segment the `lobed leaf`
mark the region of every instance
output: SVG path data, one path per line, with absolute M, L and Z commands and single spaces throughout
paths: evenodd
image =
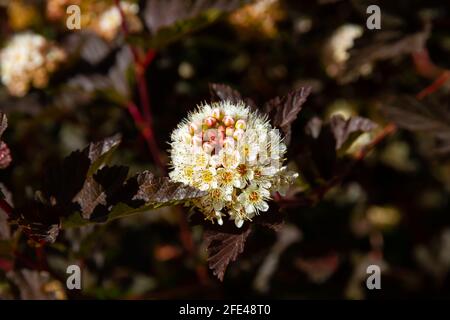
M 353 141 L 363 132 L 367 132 L 372 130 L 376 128 L 376 124 L 369 119 L 357 116 L 352 117 L 348 119 L 344 119 L 341 115 L 334 115 L 330 120 L 330 126 L 336 141 L 336 150 L 341 149 L 344 145 L 350 146 Z
M 430 135 L 437 140 L 438 145 L 434 151 L 439 154 L 450 154 L 450 106 L 448 96 L 444 96 L 436 98 L 430 98 L 420 101 L 411 96 L 402 96 L 398 98 L 391 99 L 382 109 L 386 116 L 398 126 L 402 128 L 416 132 L 424 132 Z
M 238 8 L 249 1 L 235 0 L 161 0 L 147 0 L 144 12 L 144 18 L 147 28 L 155 35 L 163 29 L 167 29 L 171 27 L 176 27 L 180 22 L 186 22 L 212 12 L 229 12 Z M 195 27 L 195 23 L 191 27 Z
M 304 103 L 309 95 L 311 91 L 311 87 L 302 87 L 289 93 L 285 96 L 281 97 L 277 97 L 267 102 L 265 106 L 265 110 L 269 115 L 272 120 L 273 125 L 280 128 L 284 132 L 285 136 L 285 143 L 289 144 L 291 136 L 291 125 L 296 119 L 298 114 L 301 110 Z
M 211 101 L 229 101 L 235 103 L 243 102 L 252 109 L 255 110 L 257 109 L 255 102 L 249 98 L 245 98 L 236 90 L 229 86 L 224 84 L 214 83 L 210 83 L 209 88 L 211 97 Z
M 239 233 L 228 233 L 214 230 L 205 230 L 204 238 L 207 248 L 209 257 L 208 259 L 209 267 L 221 282 L 223 280 L 226 269 L 230 262 L 235 261 L 239 255 L 243 252 L 246 241 L 251 231 L 251 227 L 244 230 L 239 229 Z
M 430 33 L 430 29 L 428 25 L 423 29 L 425 30 L 413 34 L 405 35 L 400 34 L 397 32 L 387 31 L 376 35 L 369 45 L 351 50 L 349 59 L 346 63 L 345 68 L 339 76 L 339 80 L 344 83 L 348 82 L 359 76 L 361 68 L 366 65 L 370 65 L 378 61 L 391 59 L 416 52 L 417 52 L 423 49 Z

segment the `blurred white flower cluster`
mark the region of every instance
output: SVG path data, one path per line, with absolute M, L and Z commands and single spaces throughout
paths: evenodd
M 298 174 L 289 171 L 283 165 L 286 147 L 278 130 L 271 127 L 267 117 L 251 110 L 242 103 L 219 102 L 200 106 L 197 111 L 189 115 L 172 133 L 171 152 L 171 158 L 173 169 L 170 173 L 170 178 L 175 181 L 190 185 L 209 193 L 202 198 L 194 201 L 194 206 L 200 209 L 207 219 L 223 224 L 223 216 L 229 216 L 238 228 L 242 226 L 245 220 L 250 220 L 261 211 L 266 212 L 269 207 L 267 202 L 271 197 L 271 193 L 276 192 L 284 193 L 289 185 L 293 183 Z
M 327 74 L 331 77 L 335 77 L 339 76 L 348 60 L 350 57 L 349 51 L 353 48 L 355 40 L 359 38 L 363 35 L 363 29 L 360 25 L 346 24 L 336 29 L 328 41 L 324 49 L 324 55 L 323 57 Z M 372 66 L 368 64 L 362 66 L 360 70 L 358 71 L 363 75 L 371 74 Z
M 113 5 L 101 13 L 93 27 L 94 31 L 107 40 L 111 41 L 116 37 L 121 27 L 122 21 L 121 13 L 120 12 L 116 5 Z M 139 9 L 139 5 L 135 3 L 125 2 L 127 1 L 120 1 L 120 6 L 127 22 L 128 31 L 132 33 L 140 31 L 142 28 L 142 24 L 138 17 Z
M 47 84 L 49 79 L 49 75 L 54 72 L 58 65 L 67 58 L 64 51 L 45 39 L 43 36 L 27 32 L 14 35 L 4 48 L 0 52 L 0 67 L 1 81 L 8 89 L 11 95 L 22 97 L 27 93 L 31 86 L 38 88 L 44 88 Z

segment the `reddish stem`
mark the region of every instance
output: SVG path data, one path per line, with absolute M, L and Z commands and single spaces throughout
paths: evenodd
M 433 79 L 437 77 L 443 70 L 432 62 L 426 49 L 422 49 L 424 50 L 413 52 L 412 55 L 413 60 L 417 73 L 424 77 Z
M 158 155 L 159 151 L 158 147 L 154 139 L 154 136 L 152 128 L 144 119 L 136 105 L 131 101 L 126 104 L 127 109 L 132 117 L 134 121 L 135 125 L 140 132 L 146 142 L 150 152 L 153 157 L 153 159 L 158 166 L 161 170 L 165 170 L 164 164 L 161 161 Z
M 155 51 L 149 50 L 142 62 L 140 58 L 139 53 L 135 47 L 128 44 L 129 47 L 133 55 L 138 90 L 145 120 L 144 121 L 138 108 L 131 102 L 127 103 L 127 108 L 134 119 L 136 127 L 138 127 L 146 141 L 155 163 L 163 173 L 166 173 L 166 168 L 160 157 L 160 152 L 156 142 L 153 127 L 153 119 L 151 111 L 150 97 L 147 88 L 147 82 L 145 76 L 145 72 L 155 55 Z M 115 0 L 115 3 L 121 15 L 122 22 L 121 27 L 126 38 L 129 34 L 129 30 L 125 15 L 120 5 L 120 0 Z
M 155 57 L 156 56 L 156 52 L 152 49 L 149 49 L 146 54 L 146 55 L 143 60 L 141 64 L 144 69 L 148 69 L 147 68 L 151 63 Z
M 433 93 L 436 91 L 446 83 L 450 78 L 450 70 L 446 70 L 448 71 L 445 71 L 430 85 L 418 93 L 416 97 L 420 100 Z
M 438 90 L 441 87 L 450 79 L 450 71 L 442 68 L 434 64 L 429 55 L 427 50 L 423 48 L 423 50 L 415 52 L 412 55 L 413 60 L 417 73 L 425 78 L 434 79 L 434 82 L 421 91 L 416 95 L 417 99 L 422 99 Z
M 363 160 L 370 151 L 388 136 L 392 134 L 396 131 L 397 128 L 395 124 L 391 123 L 390 123 L 384 127 L 382 131 L 378 133 L 378 134 L 368 145 L 363 148 L 355 155 L 355 160 L 359 161 Z

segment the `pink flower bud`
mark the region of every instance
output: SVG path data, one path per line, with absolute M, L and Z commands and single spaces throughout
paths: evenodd
M 208 118 L 204 119 L 204 123 L 207 127 L 211 128 L 211 127 L 215 126 L 215 125 L 217 121 L 217 119 L 213 117 L 206 117 Z
M 203 139 L 204 137 L 204 141 L 216 141 L 218 138 L 218 130 L 214 129 L 207 129 L 205 133 Z
M 226 125 L 224 126 L 230 127 L 228 126 L 233 126 L 235 122 L 233 118 L 230 116 L 224 116 L 223 121 L 223 123 Z
M 243 129 L 243 131 L 246 127 L 246 123 L 245 120 L 241 119 L 237 121 L 235 127 L 237 129 Z

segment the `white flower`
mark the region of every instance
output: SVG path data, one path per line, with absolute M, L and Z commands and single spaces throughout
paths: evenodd
M 323 60 L 326 71 L 330 77 L 335 77 L 339 76 L 348 60 L 350 57 L 349 49 L 353 48 L 355 40 L 363 35 L 364 30 L 361 26 L 352 24 L 345 24 L 336 29 L 326 44 L 323 51 Z M 360 74 L 365 75 L 369 74 L 372 70 L 372 64 L 363 64 L 358 71 Z
M 66 57 L 65 52 L 61 49 L 48 42 L 43 36 L 29 32 L 25 32 L 14 35 L 7 44 L 0 52 L 0 68 L 1 80 L 11 94 L 15 96 L 24 96 L 32 85 L 38 88 L 42 88 L 46 86 L 50 75 L 56 68 Z
M 204 214 L 206 219 L 222 224 L 224 215 L 235 221 L 236 227 L 241 227 L 245 221 L 249 221 L 257 214 L 268 211 L 269 206 L 267 202 L 270 198 L 270 193 L 278 191 L 288 185 L 293 183 L 293 176 L 283 169 L 282 165 L 286 151 L 286 147 L 283 143 L 279 131 L 271 127 L 267 117 L 252 111 L 242 103 L 219 102 L 211 105 L 206 104 L 199 107 L 197 111 L 189 115 L 173 132 L 171 136 L 171 162 L 173 169 L 169 175 L 172 180 L 184 183 L 208 192 L 206 196 L 194 201 L 194 205 Z
M 94 25 L 94 29 L 99 35 L 108 40 L 113 40 L 116 36 L 121 27 L 122 21 L 122 17 L 120 12 L 116 5 L 112 5 L 98 17 L 98 22 Z M 120 1 L 120 6 L 126 19 L 128 28 L 130 32 L 137 32 L 142 29 L 142 25 L 138 17 L 139 10 L 139 6 L 137 4 L 124 1 Z
M 211 167 L 209 168 L 203 168 L 194 172 L 194 181 L 193 185 L 197 187 L 199 189 L 203 191 L 205 191 L 211 189 L 217 188 L 217 178 L 216 169 Z
M 249 214 L 257 213 L 261 211 L 265 212 L 270 208 L 266 201 L 270 198 L 270 192 L 266 189 L 257 185 L 258 184 L 252 184 L 245 189 L 238 197 L 238 201 L 241 203 L 244 208 L 246 213 Z
M 217 170 L 217 180 L 220 187 L 227 193 L 231 194 L 233 190 L 233 188 L 241 188 L 241 178 L 239 173 L 237 170 L 225 168 L 220 168 L 218 169 Z

